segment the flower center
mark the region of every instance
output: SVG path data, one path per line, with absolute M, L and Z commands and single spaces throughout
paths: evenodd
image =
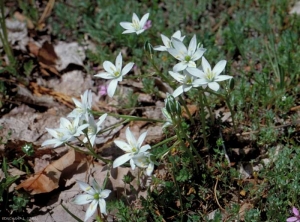
M 95 135 L 96 133 L 96 128 L 92 126 L 89 126 L 88 129 L 88 134 L 91 135 Z
M 139 150 L 135 147 L 132 147 L 132 152 L 135 153 Z
M 62 139 L 64 135 L 62 132 L 56 131 L 57 135 L 59 139 Z
M 191 78 L 191 77 L 187 75 L 185 80 L 185 84 L 189 85 L 192 84 L 193 80 L 193 78 Z
M 95 193 L 93 196 L 95 200 L 99 200 L 101 196 L 99 193 Z
M 117 77 L 121 76 L 120 75 L 120 71 L 118 70 L 114 72 L 114 76 Z
M 135 30 L 140 30 L 140 26 L 139 21 L 135 20 L 133 20 L 132 25 Z
M 215 73 L 208 69 L 207 70 L 206 75 L 206 79 L 209 81 L 213 82 L 215 77 Z
M 185 55 L 185 61 L 188 62 L 191 60 L 191 56 L 187 55 L 186 57 Z

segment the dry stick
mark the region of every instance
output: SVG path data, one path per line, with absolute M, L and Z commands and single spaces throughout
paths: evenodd
M 295 125 L 300 124 L 300 120 L 295 121 L 294 123 L 290 123 L 277 126 L 273 127 L 269 127 L 275 129 L 283 128 Z M 261 132 L 259 131 L 261 130 L 256 130 L 254 131 L 239 133 L 234 134 L 237 136 L 243 136 L 253 134 Z
M 216 183 L 214 187 L 214 196 L 217 203 L 217 204 L 222 211 L 225 212 L 225 210 L 220 204 L 217 197 L 216 191 L 218 183 L 218 176 L 216 179 Z M 222 177 L 223 172 L 221 175 Z

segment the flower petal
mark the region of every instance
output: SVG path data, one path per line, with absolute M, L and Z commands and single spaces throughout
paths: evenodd
M 72 202 L 75 204 L 79 205 L 83 205 L 89 203 L 93 200 L 93 196 L 89 194 L 81 194 L 79 195 L 78 195 L 74 198 Z
M 179 52 L 177 49 L 172 48 L 168 48 L 167 50 L 169 53 L 170 54 L 175 58 L 178 60 L 182 61 L 183 59 L 184 61 L 184 54 Z
M 125 34 L 132 33 L 136 32 L 136 30 L 132 28 L 133 29 L 129 29 L 122 32 L 122 34 Z
M 92 184 L 94 185 L 92 185 L 94 189 L 96 192 L 100 192 L 101 190 L 101 188 L 95 179 L 93 179 Z
M 297 208 L 295 207 L 293 207 L 292 210 L 295 216 L 299 216 L 299 212 Z
M 220 87 L 220 85 L 216 82 L 209 82 L 208 85 L 209 88 L 215 91 L 218 91 Z
M 84 190 L 82 191 L 89 193 L 87 194 L 93 195 L 95 192 L 93 188 L 88 184 L 82 181 L 77 180 L 77 182 L 81 190 Z
M 141 147 L 139 152 L 141 153 L 146 151 L 152 148 L 151 147 L 151 146 L 147 144 L 148 145 L 145 145 Z
M 117 70 L 121 70 L 122 68 L 122 56 L 121 51 L 116 58 L 115 65 Z
M 115 145 L 116 145 L 121 149 L 126 152 L 130 152 L 132 151 L 132 147 L 128 144 L 123 141 L 116 140 L 114 141 Z
M 209 83 L 210 82 L 203 78 L 200 79 L 196 79 L 193 83 L 194 84 L 200 85 L 204 85 Z
M 185 37 L 181 37 L 181 31 L 179 30 L 177 31 L 171 36 L 181 41 L 183 41 L 183 39 L 181 39 Z
M 133 159 L 130 159 L 130 163 L 132 170 L 135 170 L 136 165 L 135 164 Z
M 129 63 L 122 69 L 121 74 L 123 76 L 127 74 L 132 68 L 134 65 L 134 64 L 135 63 L 131 62 Z
M 226 75 L 218 75 L 220 76 L 216 76 L 214 80 L 215 81 L 222 81 L 233 78 L 232 76 Z
M 151 176 L 152 173 L 154 169 L 154 164 L 151 162 L 150 162 L 146 170 L 146 174 L 149 176 Z
M 184 79 L 185 79 L 184 75 L 180 74 L 181 73 L 169 71 L 169 74 L 176 80 L 181 83 L 183 83 Z
M 184 93 L 185 92 L 189 91 L 192 87 L 191 85 L 188 86 L 184 85 L 183 88 Z
M 103 72 L 99 73 L 93 76 L 98 77 L 105 79 L 112 79 L 115 77 L 110 73 L 106 72 Z
M 149 17 L 149 13 L 146 13 L 141 19 L 139 25 L 140 23 L 140 26 L 142 29 L 145 25 Z
M 115 65 L 111 62 L 109 61 L 105 61 L 103 64 L 103 69 L 104 67 L 105 71 L 111 74 L 112 74 L 117 70 Z
M 211 72 L 211 66 L 210 65 L 204 56 L 202 58 L 202 66 L 204 73 L 207 73 L 208 71 Z
M 139 136 L 137 143 L 137 147 L 140 148 L 143 143 L 146 136 L 147 135 L 147 131 L 143 133 Z
M 188 52 L 186 46 L 179 40 L 175 38 L 171 38 L 172 43 L 175 49 L 176 49 L 183 57 L 188 54 L 186 53 Z
M 205 75 L 202 70 L 201 70 L 197 68 L 192 67 L 188 67 L 186 70 L 189 74 L 199 78 L 204 78 Z
M 95 212 L 97 208 L 98 202 L 97 200 L 93 200 L 91 204 L 89 206 L 86 212 L 85 218 L 84 221 L 87 221 Z
M 132 18 L 132 23 L 136 22 L 139 23 L 140 21 L 138 17 L 134 12 Z
M 183 85 L 180 86 L 174 91 L 172 95 L 173 97 L 177 97 L 178 96 L 184 92 L 183 87 Z
M 99 127 L 103 122 L 106 118 L 108 114 L 106 113 L 105 113 L 100 117 L 99 118 L 99 119 L 96 125 Z
M 145 31 L 145 29 L 141 29 L 138 31 L 136 31 L 137 36 L 138 35 Z
M 196 35 L 194 35 L 191 40 L 188 47 L 188 55 L 192 56 L 195 52 L 197 48 L 197 44 Z
M 179 62 L 181 63 L 177 63 L 173 68 L 173 72 L 174 71 L 176 72 L 181 71 L 187 68 L 188 64 L 187 66 L 186 62 Z
M 286 222 L 297 222 L 298 221 L 298 217 L 289 217 L 291 218 L 287 218 Z
M 161 34 L 161 37 L 164 44 L 166 48 L 171 48 L 171 40 L 167 37 L 165 35 Z
M 115 168 L 125 163 L 132 158 L 132 154 L 131 153 L 127 153 L 123 155 L 114 160 L 113 164 L 113 168 Z
M 106 215 L 107 214 L 106 211 L 106 203 L 104 199 L 99 199 L 98 204 L 99 202 L 100 211 L 101 213 Z
M 101 198 L 107 198 L 111 192 L 111 190 L 105 189 L 101 191 Z
M 125 29 L 129 30 L 133 30 L 133 28 L 132 23 L 128 22 L 121 22 L 120 25 Z
M 227 62 L 225 61 L 227 60 L 222 60 L 218 62 L 213 69 L 213 73 L 217 74 L 216 75 L 216 76 L 220 74 L 225 68 Z
M 126 134 L 126 138 L 128 143 L 131 148 L 137 148 L 137 142 L 134 136 L 130 130 L 130 129 L 128 126 L 125 133 Z
M 112 79 L 108 86 L 107 91 L 109 97 L 113 97 L 113 96 L 115 92 L 117 87 L 118 81 L 117 79 L 113 79 L 113 81 Z
M 167 51 L 167 47 L 163 46 L 155 46 L 153 49 L 157 51 Z
M 206 50 L 207 49 L 202 48 L 198 48 L 194 54 L 193 55 L 191 59 L 194 61 L 198 60 L 203 55 Z

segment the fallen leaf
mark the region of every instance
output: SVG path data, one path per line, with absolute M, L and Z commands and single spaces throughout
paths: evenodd
M 17 11 L 14 13 L 14 17 L 21 22 L 25 22 L 27 26 L 27 28 L 32 29 L 34 29 L 34 25 L 33 23 L 29 18 Z
M 85 160 L 85 156 L 81 153 L 75 152 L 72 148 L 68 153 L 63 156 L 59 159 L 50 164 L 41 171 L 37 173 L 33 176 L 24 181 L 16 187 L 17 190 L 21 188 L 25 189 L 25 190 L 30 192 L 31 195 L 50 192 L 58 187 L 59 180 L 63 171 L 74 167 L 78 168 L 84 164 Z
M 75 64 L 81 66 L 85 65 L 83 63 L 86 57 L 84 50 L 85 49 L 76 42 L 66 43 L 61 41 L 56 45 L 55 45 L 54 49 L 56 54 L 60 59 L 58 63 L 57 61 L 55 68 L 59 71 L 61 71 L 67 68 L 69 64 Z
M 191 115 L 192 116 L 195 114 L 198 109 L 199 108 L 195 105 L 187 105 L 187 108 L 189 112 Z M 186 111 L 184 107 L 182 107 L 182 116 L 186 118 L 189 118 L 189 116 Z
M 246 212 L 253 208 L 253 205 L 250 203 L 245 202 L 245 204 L 244 202 L 240 208 L 239 213 L 240 220 L 244 221 L 245 218 L 244 217 Z
M 55 3 L 55 0 L 49 0 L 47 4 L 41 17 L 38 22 L 38 30 L 42 30 L 45 26 L 44 20 L 51 15 L 51 13 Z
M 244 197 L 246 195 L 246 191 L 245 190 L 241 190 L 240 193 L 240 195 Z
M 45 41 L 42 46 L 39 50 L 38 55 L 37 57 L 40 62 L 44 64 L 49 66 L 56 65 L 58 58 L 57 54 L 56 53 L 52 44 L 47 41 Z

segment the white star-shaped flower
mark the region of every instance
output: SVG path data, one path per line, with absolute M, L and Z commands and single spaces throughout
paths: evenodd
M 111 80 L 108 86 L 107 91 L 108 95 L 112 98 L 114 94 L 117 87 L 118 82 L 121 81 L 122 81 L 123 77 L 124 76 L 131 70 L 134 64 L 134 63 L 131 62 L 129 63 L 122 69 L 122 55 L 120 52 L 116 59 L 115 64 L 115 65 L 109 61 L 105 61 L 103 64 L 103 66 L 106 72 L 102 72 L 95 75 L 97 77 L 98 77 Z
M 197 45 L 196 35 L 194 35 L 189 44 L 188 48 L 179 40 L 175 38 L 172 38 L 172 44 L 174 48 L 169 48 L 168 51 L 175 58 L 180 61 L 180 62 L 176 64 L 173 68 L 173 71 L 177 72 L 185 69 L 188 67 L 192 67 L 196 68 L 196 64 L 195 61 L 199 59 L 204 53 L 207 50 L 203 48 L 198 46 Z
M 126 152 L 125 154 L 121 156 L 114 160 L 113 164 L 113 168 L 117 167 L 121 165 L 130 160 L 130 164 L 132 169 L 134 170 L 136 165 L 135 164 L 132 158 L 136 155 L 140 153 L 146 152 L 147 150 L 151 148 L 150 145 L 146 145 L 142 146 L 142 144 L 147 134 L 147 132 L 142 133 L 138 139 L 137 141 L 128 127 L 126 130 L 126 138 L 128 143 L 127 143 L 123 141 L 115 140 L 114 143 L 121 149 Z
M 199 87 L 199 84 L 196 83 L 196 79 L 194 75 L 192 75 L 187 71 L 193 68 L 189 68 L 185 70 L 183 70 L 183 74 L 181 74 L 177 72 L 169 71 L 169 74 L 175 79 L 179 82 L 182 83 L 173 93 L 173 97 L 177 97 L 178 96 L 184 92 L 186 92 L 190 90 L 191 88 L 195 87 Z
M 102 128 L 100 127 L 103 122 L 107 116 L 107 115 L 105 112 L 99 119 L 97 123 L 95 122 L 94 117 L 90 117 L 89 120 L 88 128 L 88 132 L 87 134 L 90 142 L 92 146 L 94 145 L 96 137 L 99 132 Z M 88 142 L 88 139 L 86 138 L 85 137 L 83 141 L 84 143 Z
M 79 186 L 86 194 L 81 194 L 75 197 L 73 201 L 73 203 L 80 205 L 91 203 L 86 212 L 85 218 L 84 221 L 86 221 L 93 215 L 96 210 L 98 205 L 99 205 L 101 214 L 107 214 L 106 211 L 106 203 L 104 199 L 108 197 L 111 191 L 111 190 L 106 189 L 102 190 L 100 186 L 98 184 L 94 178 L 92 187 L 88 184 L 84 182 L 76 180 Z
M 91 90 L 86 90 L 82 96 L 81 94 L 81 102 L 74 98 L 73 97 L 74 104 L 75 102 L 76 108 L 67 116 L 70 117 L 77 118 L 77 117 L 81 119 L 84 118 L 88 121 L 89 117 L 89 110 L 91 110 L 92 104 L 92 95 Z
M 154 50 L 161 51 L 168 51 L 169 48 L 173 48 L 171 39 L 170 39 L 164 35 L 162 34 L 161 33 L 161 37 L 164 44 L 164 46 L 158 46 L 154 47 Z M 171 38 L 175 38 L 181 41 L 182 42 L 184 40 L 185 36 L 181 36 L 181 32 L 180 31 L 176 31 L 172 36 Z
M 120 25 L 125 29 L 127 29 L 121 34 L 134 33 L 134 32 L 138 35 L 145 31 L 145 25 L 149 17 L 149 13 L 148 13 L 143 16 L 141 20 L 140 21 L 138 17 L 134 12 L 132 18 L 132 23 L 128 22 L 121 22 Z
M 212 70 L 210 65 L 206 59 L 204 58 L 206 57 L 202 57 L 202 66 L 203 72 L 200 70 L 198 70 L 198 72 L 194 70 L 192 70 L 192 72 L 195 71 L 194 73 L 199 75 L 200 79 L 198 79 L 194 82 L 195 84 L 204 85 L 208 85 L 209 88 L 215 91 L 218 91 L 220 87 L 220 86 L 218 82 L 221 81 L 223 81 L 232 78 L 232 76 L 224 75 L 220 75 L 225 68 L 226 64 L 226 60 L 222 60 L 217 63 Z

